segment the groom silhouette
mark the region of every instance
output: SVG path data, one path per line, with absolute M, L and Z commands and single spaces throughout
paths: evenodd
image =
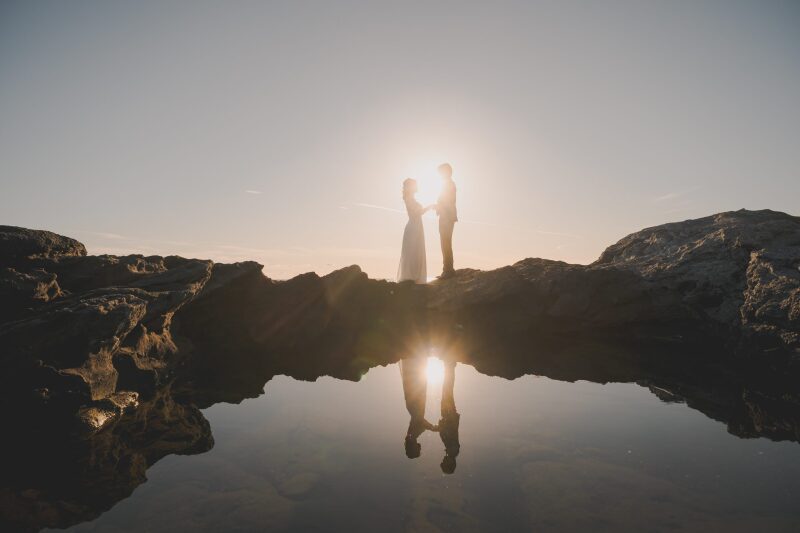
M 456 186 L 452 178 L 452 169 L 451 165 L 447 163 L 442 163 L 437 169 L 443 181 L 442 191 L 436 204 L 436 210 L 439 217 L 439 230 L 442 254 L 443 258 L 443 271 L 439 278 L 445 279 L 452 277 L 455 273 L 454 266 L 452 244 L 452 239 L 455 222 L 459 219 L 457 218 L 456 199 Z

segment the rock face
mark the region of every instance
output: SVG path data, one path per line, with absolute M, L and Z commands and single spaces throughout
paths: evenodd
M 66 421 L 61 413 L 77 413 L 121 391 L 151 392 L 167 381 L 180 360 L 179 351 L 171 336 L 170 325 L 175 312 L 197 295 L 210 278 L 212 262 L 171 257 L 112 256 L 86 257 L 82 244 L 50 234 L 3 227 L 0 256 L 5 267 L 0 275 L 3 298 L 0 329 L 0 388 L 0 407 L 12 413 L 23 407 L 44 415 L 56 413 L 58 421 Z
M 800 218 L 768 210 L 753 212 L 741 210 L 688 221 L 650 228 L 628 236 L 606 250 L 592 268 L 628 270 L 645 280 L 658 284 L 679 295 L 685 305 L 699 314 L 699 318 L 718 325 L 725 331 L 735 332 L 762 349 L 785 349 L 797 353 L 800 347 Z
M 26 264 L 29 260 L 40 259 L 57 259 L 67 257 L 81 257 L 86 256 L 86 250 L 84 245 L 76 240 L 47 231 L 26 229 L 17 227 L 0 225 L 0 266 L 6 266 L 18 264 Z

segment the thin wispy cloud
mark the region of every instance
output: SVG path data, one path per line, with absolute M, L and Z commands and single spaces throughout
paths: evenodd
M 699 189 L 699 186 L 695 186 L 684 190 L 672 191 L 652 199 L 656 202 L 668 202 L 682 198 L 691 193 Z
M 654 201 L 657 202 L 663 202 L 675 199 L 680 197 L 682 193 L 675 192 L 671 192 L 655 198 Z
M 670 216 L 689 211 L 694 208 L 695 202 L 695 196 L 690 194 L 702 187 L 695 186 L 681 191 L 674 191 L 655 198 L 654 202 L 662 204 L 664 208 L 661 215 Z
M 258 195 L 263 194 L 263 192 L 259 190 L 245 190 L 244 192 L 248 194 L 254 195 Z
M 65 232 L 78 234 L 89 235 L 106 239 L 119 240 L 125 239 L 125 237 L 121 235 L 114 233 L 94 231 L 82 230 L 64 230 Z
M 361 203 L 356 203 L 353 205 L 360 207 L 366 208 L 386 211 L 400 213 L 404 213 L 403 210 L 382 206 L 373 204 Z

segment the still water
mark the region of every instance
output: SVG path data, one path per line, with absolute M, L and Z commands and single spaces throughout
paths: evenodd
M 198 455 L 165 457 L 147 470 L 148 481 L 95 520 L 72 527 L 70 531 L 587 531 L 800 531 L 800 444 L 739 438 L 726 432 L 726 426 L 681 403 L 664 403 L 646 388 L 633 384 L 568 383 L 529 375 L 514 380 L 485 376 L 463 363 L 456 366 L 454 392 L 460 445 L 453 474 L 442 473 L 445 446 L 439 433 L 427 430 L 419 437 L 420 457 L 408 459 L 404 446 L 409 420 L 399 365 L 372 368 L 358 383 L 324 377 L 309 383 L 278 375 L 266 384 L 264 395 L 237 405 L 217 404 L 204 411 L 216 440 L 212 451 Z M 440 418 L 441 370 L 433 366 L 429 375 L 425 417 L 435 425 Z

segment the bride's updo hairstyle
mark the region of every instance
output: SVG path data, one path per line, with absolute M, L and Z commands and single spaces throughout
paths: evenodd
M 412 178 L 408 178 L 403 181 L 403 197 L 404 201 L 413 198 L 413 196 L 417 191 L 417 181 Z

